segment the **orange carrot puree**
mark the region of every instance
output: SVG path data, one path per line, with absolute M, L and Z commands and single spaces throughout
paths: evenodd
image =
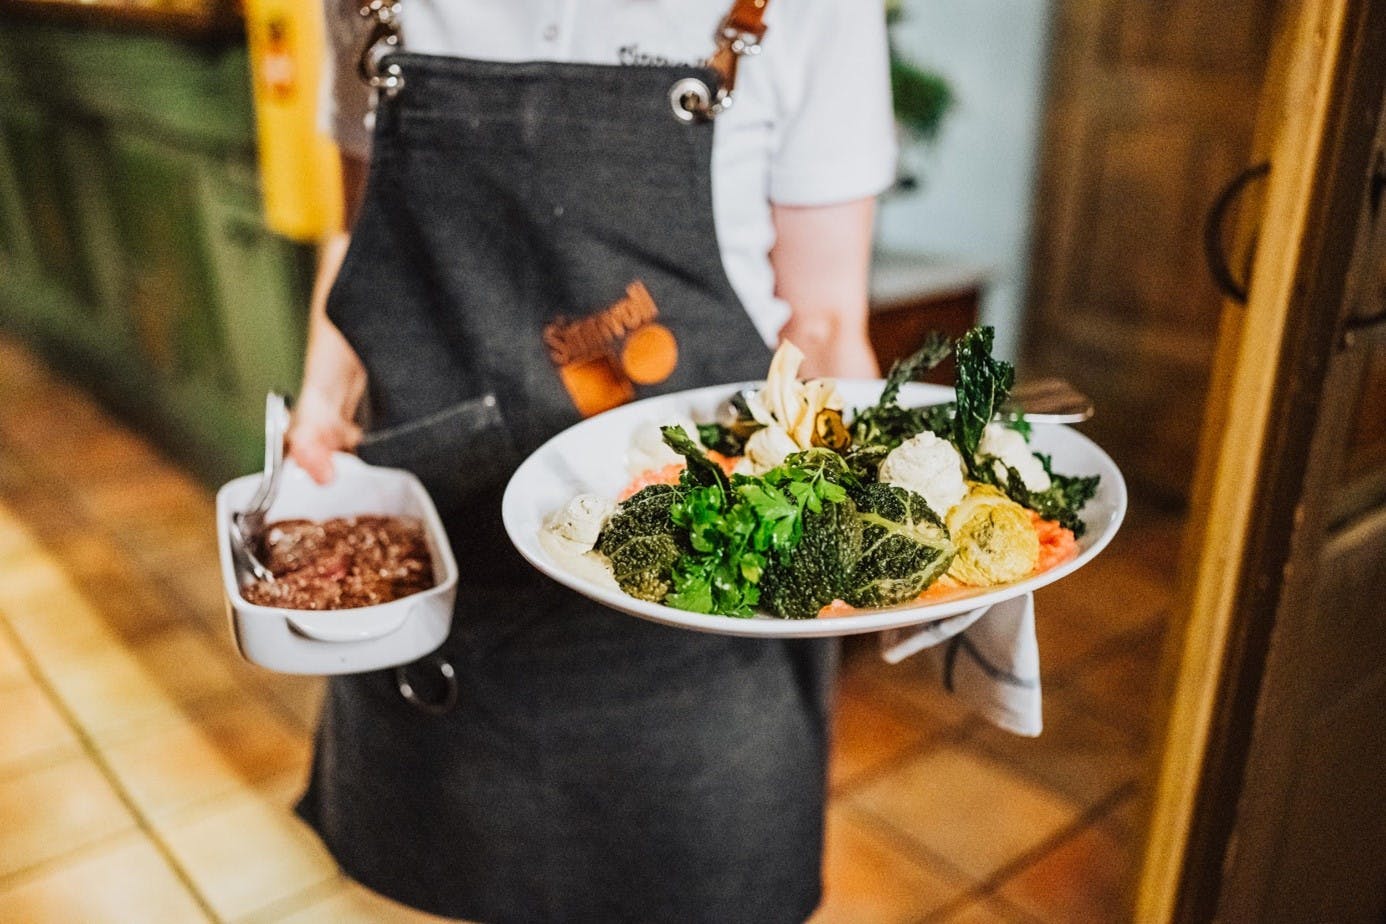
M 1044 572 L 1068 561 L 1077 556 L 1079 549 L 1076 539 L 1072 531 L 1062 526 L 1058 522 L 1041 518 L 1037 513 L 1031 511 L 1031 518 L 1036 530 L 1040 543 L 1040 550 L 1035 570 L 1036 574 Z
M 958 599 L 977 593 L 980 589 L 961 584 L 949 576 L 943 575 L 910 602 L 921 605 L 947 602 L 951 600 Z M 855 615 L 862 611 L 841 600 L 835 600 L 819 611 L 818 618 L 828 618 Z
M 625 488 L 618 497 L 618 501 L 624 501 L 645 487 L 658 484 L 676 485 L 680 476 L 686 467 L 684 463 L 672 463 L 659 469 L 646 470 L 637 475 Z M 729 477 L 742 457 L 726 456 L 714 450 L 709 450 L 706 456 L 719 465 Z

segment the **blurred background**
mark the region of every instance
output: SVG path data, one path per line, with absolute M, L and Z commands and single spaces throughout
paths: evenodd
M 321 28 L 315 3 L 285 0 L 0 0 L 0 921 L 423 921 L 347 882 L 288 810 L 303 781 L 320 690 L 318 680 L 265 673 L 239 660 L 226 628 L 212 531 L 211 492 L 223 481 L 259 467 L 264 392 L 296 389 L 317 240 L 340 222 L 334 151 L 314 130 Z M 872 338 L 884 364 L 913 350 L 926 331 L 996 325 L 999 348 L 1028 377 L 1060 375 L 1094 398 L 1098 415 L 1083 428 L 1118 460 L 1135 495 L 1128 525 L 1096 563 L 1038 596 L 1047 732 L 1034 742 L 1007 736 L 961 713 L 918 664 L 884 665 L 869 637 L 849 645 L 836 734 L 824 921 L 1126 921 L 1143 835 L 1156 685 L 1223 302 L 1204 261 L 1204 220 L 1219 194 L 1252 160 L 1257 109 L 1281 4 L 1271 0 L 905 0 L 890 9 L 902 154 L 899 184 L 881 200 L 872 300 Z M 1232 234 L 1228 264 L 1245 279 L 1247 235 Z

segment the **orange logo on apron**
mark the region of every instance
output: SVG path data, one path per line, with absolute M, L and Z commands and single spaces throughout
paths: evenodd
M 578 319 L 556 318 L 545 326 L 543 334 L 545 345 L 565 387 L 579 412 L 586 417 L 625 403 L 635 397 L 635 386 L 656 384 L 667 379 L 677 366 L 678 352 L 676 338 L 668 328 L 655 322 L 659 311 L 643 282 L 635 280 L 628 286 L 624 297 L 601 311 Z

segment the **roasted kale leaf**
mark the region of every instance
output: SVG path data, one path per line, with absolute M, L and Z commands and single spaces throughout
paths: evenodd
M 972 475 L 976 477 L 978 465 L 976 454 L 984 430 L 1002 408 L 1014 383 L 1015 371 L 1011 364 L 994 358 L 991 354 L 995 330 L 990 327 L 978 327 L 967 332 L 957 343 L 954 350 L 956 365 L 956 405 L 952 423 L 953 441 Z
M 1042 491 L 1033 491 L 1028 488 L 1017 470 L 992 456 L 983 456 L 979 461 L 976 472 L 978 479 L 998 487 L 1013 500 L 1039 514 L 1042 518 L 1058 522 L 1062 526 L 1072 531 L 1075 537 L 1080 537 L 1086 532 L 1086 525 L 1081 517 L 1082 509 L 1096 494 L 1100 476 L 1070 476 L 1054 473 L 1049 455 L 1036 453 L 1050 479 L 1050 487 Z
M 912 355 L 895 363 L 891 369 L 877 404 L 858 413 L 853 421 L 851 429 L 854 445 L 858 447 L 884 446 L 889 451 L 925 429 L 932 429 L 931 424 L 936 422 L 934 408 L 901 408 L 898 403 L 899 394 L 904 385 L 934 368 L 948 356 L 951 348 L 947 338 L 936 332 L 930 335 L 922 347 Z

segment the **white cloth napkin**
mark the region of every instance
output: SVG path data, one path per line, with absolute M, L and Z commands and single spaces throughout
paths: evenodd
M 1038 646 L 1036 638 L 1033 595 L 1028 594 L 922 626 L 888 630 L 880 634 L 882 659 L 894 664 L 927 648 L 926 655 L 938 674 L 945 688 L 970 708 L 1002 728 L 1023 736 L 1036 737 L 1042 732 L 1041 693 Z

